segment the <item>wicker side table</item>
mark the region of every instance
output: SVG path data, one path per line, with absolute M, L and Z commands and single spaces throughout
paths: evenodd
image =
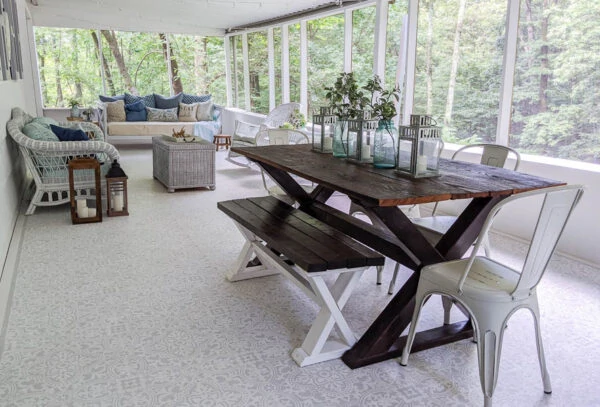
M 211 143 L 203 143 L 195 142 L 191 143 L 177 142 L 173 142 L 168 140 L 162 136 L 156 136 L 152 138 L 153 152 L 153 176 L 167 187 L 168 192 L 174 192 L 175 189 L 205 187 L 214 190 L 216 186 L 215 179 L 215 145 Z

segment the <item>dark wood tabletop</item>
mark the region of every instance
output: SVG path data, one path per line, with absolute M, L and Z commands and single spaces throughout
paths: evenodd
M 323 154 L 312 152 L 309 145 L 278 145 L 257 147 L 233 147 L 232 151 L 242 154 L 255 161 L 264 163 L 307 179 L 325 187 L 341 192 L 371 206 L 393 206 L 418 204 L 455 199 L 477 198 L 493 196 L 506 196 L 534 189 L 549 187 L 562 184 L 555 181 L 505 169 L 476 164 L 442 159 L 440 163 L 440 177 L 414 179 L 397 173 L 392 169 L 378 169 L 369 164 L 358 164 L 334 157 L 330 154 Z
M 401 356 L 406 336 L 400 336 L 410 322 L 414 308 L 415 296 L 421 268 L 427 265 L 461 258 L 476 239 L 487 216 L 494 205 L 513 194 L 538 189 L 561 185 L 566 183 L 505 169 L 458 161 L 440 160 L 441 176 L 416 179 L 397 174 L 394 169 L 377 169 L 369 164 L 357 164 L 325 154 L 312 152 L 309 145 L 280 146 L 236 147 L 231 150 L 246 156 L 260 165 L 299 205 L 300 210 L 335 228 L 414 271 L 413 273 L 355 345 L 341 358 L 349 367 L 354 368 Z M 434 244 L 428 241 L 413 223 L 397 206 L 470 198 L 470 202 L 445 234 Z M 472 338 L 473 332 L 470 319 L 416 333 L 412 353 L 468 338 Z M 372 221 L 371 225 L 327 205 L 327 200 L 336 191 L 346 194 L 353 202 L 360 205 Z M 313 181 L 317 186 L 309 195 L 290 174 Z

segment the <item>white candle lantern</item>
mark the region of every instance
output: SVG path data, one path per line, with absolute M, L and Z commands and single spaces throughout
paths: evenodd
M 436 126 L 435 120 L 429 116 L 417 115 L 411 115 L 410 126 L 399 126 L 398 164 L 396 170 L 399 174 L 406 174 L 415 178 L 439 176 L 439 160 L 441 141 L 441 128 Z
M 129 215 L 128 210 L 127 187 L 127 181 L 128 177 L 115 159 L 110 169 L 106 175 L 107 203 L 107 216 L 125 216 Z
M 374 136 L 378 126 L 378 120 L 371 118 L 371 111 L 360 111 L 356 119 L 348 120 L 348 128 L 347 141 L 348 151 L 347 158 L 348 160 L 362 163 L 369 163 L 373 162 L 373 154 Z
M 312 140 L 312 150 L 321 153 L 332 153 L 333 149 L 333 145 L 334 131 L 337 118 L 333 113 L 333 109 L 330 107 L 321 107 L 319 113 L 313 113 Z

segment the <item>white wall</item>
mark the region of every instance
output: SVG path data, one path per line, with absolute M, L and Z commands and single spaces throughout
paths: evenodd
M 600 216 L 595 210 L 600 199 L 600 166 L 586 163 L 578 163 L 570 161 L 536 156 L 522 155 L 519 171 L 538 176 L 555 180 L 563 181 L 569 184 L 581 184 L 586 187 L 584 195 L 571 217 L 558 245 L 557 250 L 563 253 L 596 265 L 600 265 L 600 252 L 598 244 L 600 240 Z M 532 220 L 536 206 L 530 202 L 523 202 L 511 206 L 510 210 L 501 212 L 494 224 L 494 228 L 501 232 L 521 238 L 527 238 L 533 227 Z M 445 202 L 437 209 L 444 213 L 456 214 L 465 206 L 458 200 L 457 202 Z M 443 155 L 444 158 L 450 158 L 456 146 L 448 146 Z M 469 161 L 476 162 L 479 157 L 472 155 Z M 460 159 L 469 159 L 462 155 Z
M 0 127 L 0 273 L 0 284 L 5 283 L 2 279 L 6 277 L 4 266 L 10 241 L 17 216 L 18 206 L 24 187 L 25 167 L 15 144 L 6 131 L 6 123 L 10 118 L 12 108 L 19 106 L 31 113 L 35 112 L 34 89 L 28 42 L 28 30 L 26 25 L 25 4 L 23 0 L 16 0 L 18 11 L 24 69 L 24 79 L 20 80 L 0 81 Z M 0 297 L 0 304 L 5 300 Z M 0 312 L 0 322 L 2 316 Z

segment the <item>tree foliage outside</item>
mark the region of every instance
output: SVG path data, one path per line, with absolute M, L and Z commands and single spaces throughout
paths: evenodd
M 101 31 L 102 53 L 98 53 L 98 39 L 96 30 L 35 27 L 35 34 L 39 73 L 43 102 L 46 107 L 65 107 L 69 99 L 77 99 L 82 106 L 91 106 L 97 102 L 99 94 L 117 95 L 125 92 L 143 95 L 153 93 L 169 95 L 171 91 L 166 53 L 165 34 Z M 171 65 L 174 90 L 197 94 L 212 93 L 215 103 L 223 104 L 226 100 L 223 38 L 179 35 L 169 35 Z M 103 88 L 101 65 L 103 62 L 106 89 Z
M 512 99 L 512 118 L 509 144 L 523 152 L 600 163 L 600 6 L 598 0 L 521 0 L 517 58 Z M 444 127 L 444 140 L 457 143 L 494 142 L 498 120 L 506 19 L 506 0 L 420 0 L 419 9 L 414 105 L 413 113 L 433 115 Z M 226 98 L 223 38 L 168 35 L 174 79 L 170 85 L 163 34 L 102 31 L 102 37 L 106 92 L 113 95 L 124 92 L 169 94 L 171 87 L 198 94 L 212 93 L 216 103 L 224 103 Z M 91 30 L 36 28 L 36 41 L 43 98 L 46 106 L 64 106 L 70 98 L 80 99 L 83 105 L 92 104 L 103 90 L 96 32 Z M 344 15 L 340 14 L 307 21 L 308 61 L 308 112 L 325 103 L 325 90 L 343 69 Z M 230 37 L 233 105 L 265 114 L 269 109 L 267 34 L 265 30 L 248 34 L 250 85 L 250 106 L 246 106 L 244 88 L 244 65 L 241 35 Z M 361 87 L 372 76 L 375 17 L 375 6 L 367 6 L 353 11 L 352 69 Z M 402 20 L 407 11 L 407 1 L 395 1 L 390 4 L 386 47 L 385 88 L 394 87 L 401 36 Z M 300 101 L 300 23 L 289 24 L 290 101 Z M 276 26 L 274 33 L 275 94 L 277 104 L 282 103 L 282 28 Z

